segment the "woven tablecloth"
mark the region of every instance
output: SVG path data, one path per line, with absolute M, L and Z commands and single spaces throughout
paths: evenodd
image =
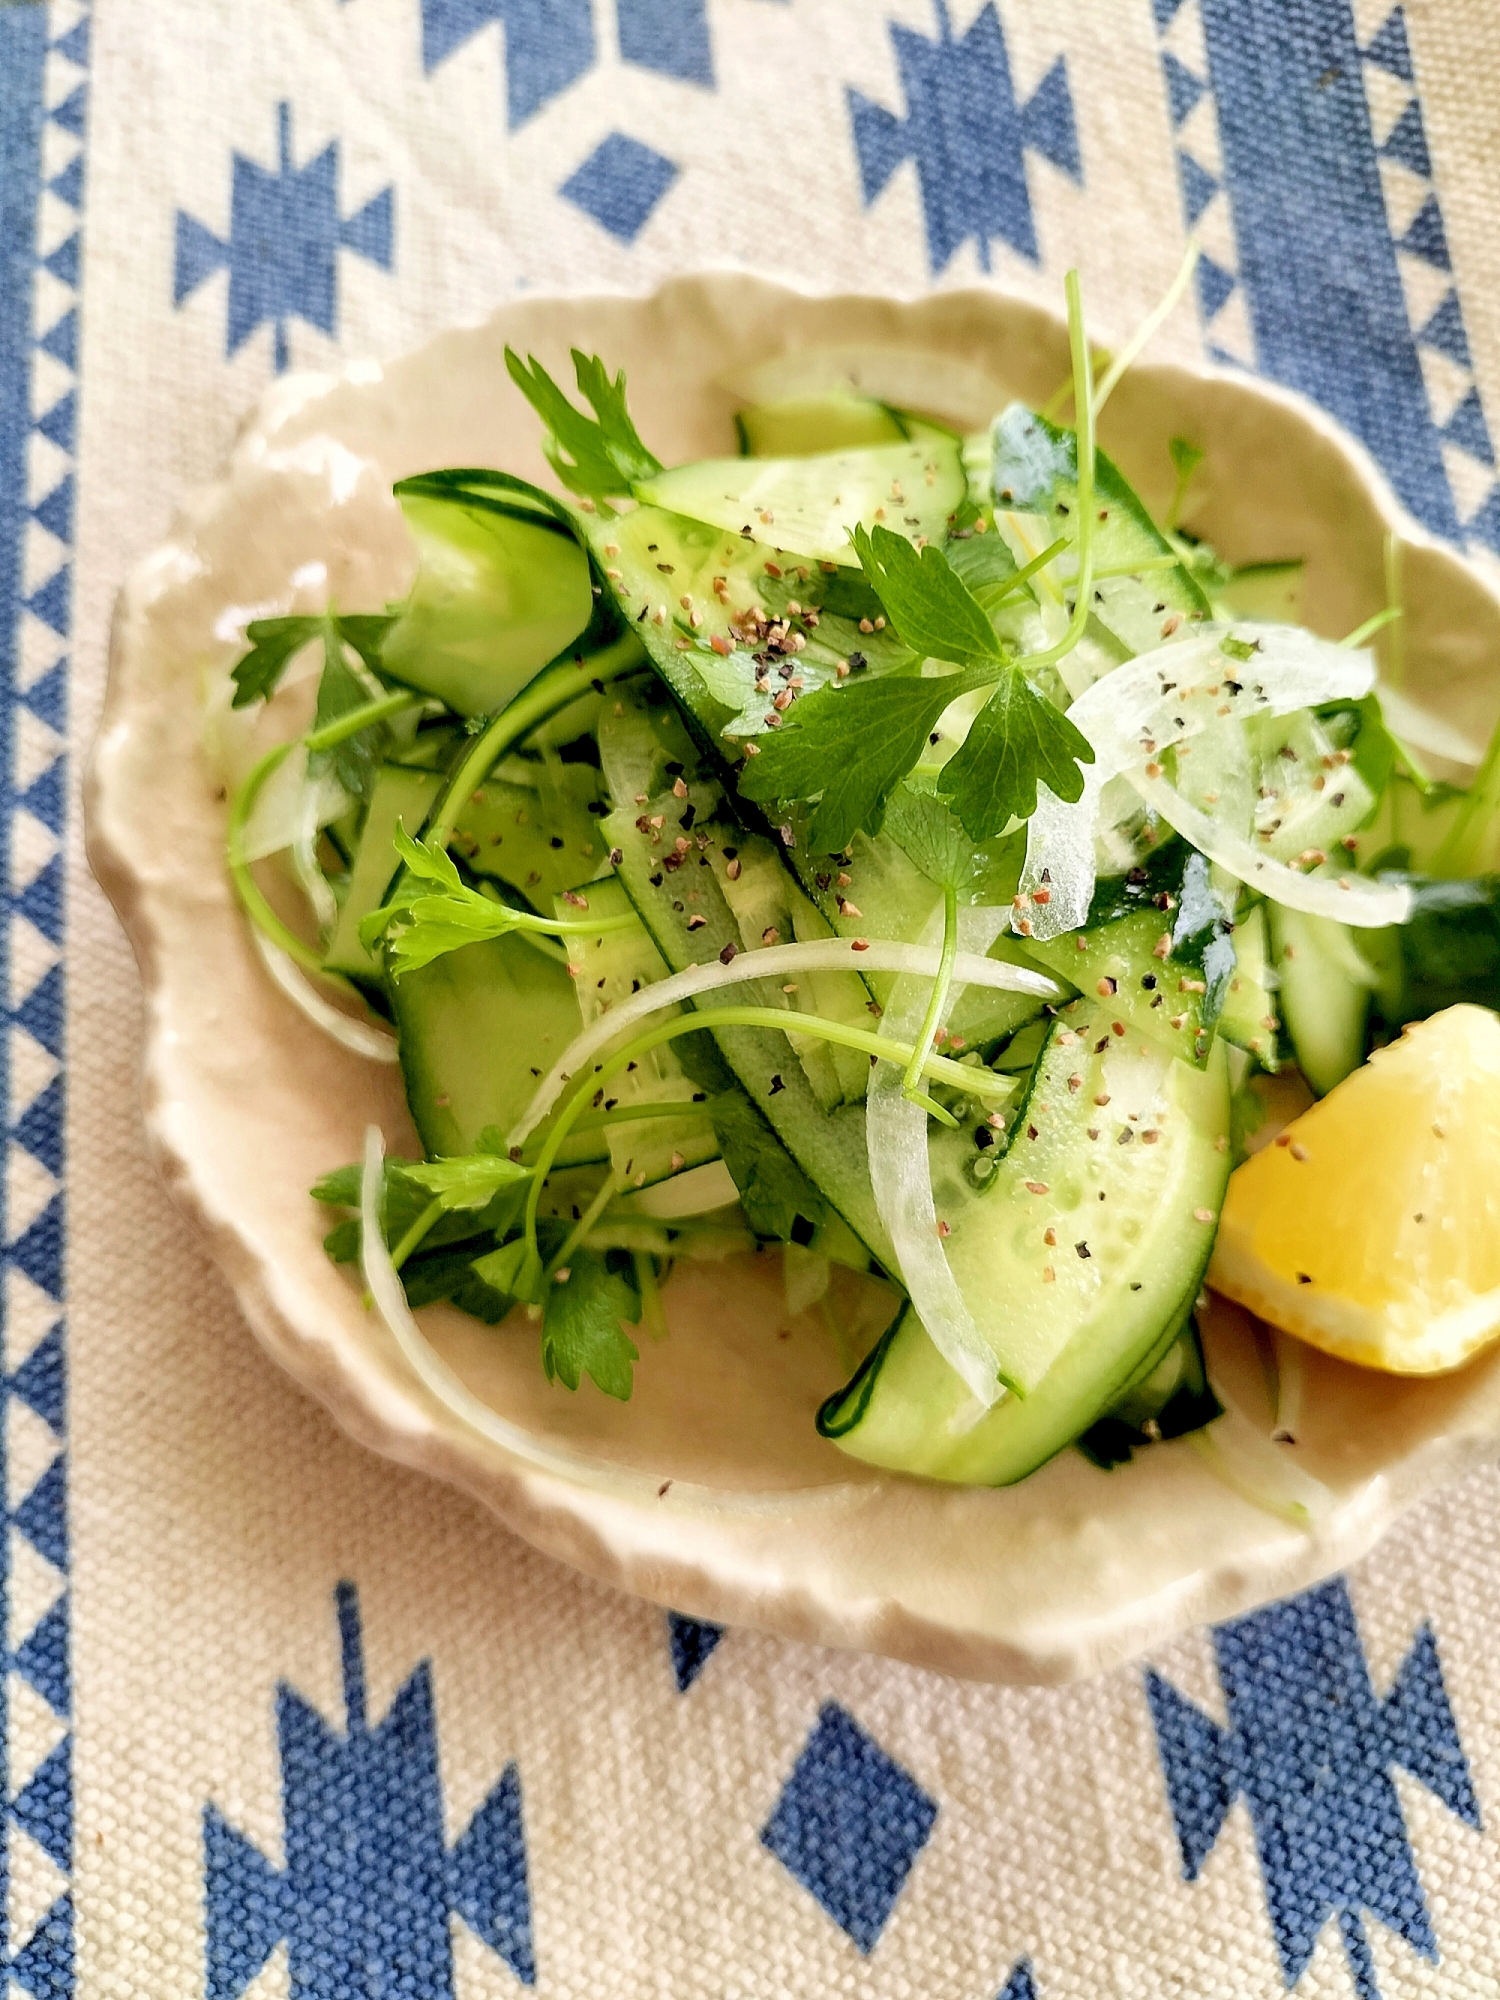
M 1096 334 L 1116 339 L 1164 292 L 1196 227 L 1207 254 L 1160 351 L 1225 359 L 1310 392 L 1366 442 L 1420 520 L 1493 561 L 1500 511 L 1488 419 L 1500 410 L 1500 7 L 1483 0 L 829 0 L 0 0 L 0 821 L 5 1013 L 3 1720 L 7 1995 L 447 2000 L 865 1996 L 939 2000 L 1500 1995 L 1500 1479 L 1485 1471 L 1426 1504 L 1353 1574 L 1072 1690 L 1005 1691 L 690 1622 L 597 1588 L 526 1549 L 473 1504 L 357 1450 L 264 1359 L 145 1158 L 138 1108 L 139 993 L 127 946 L 83 863 L 75 781 L 97 720 L 116 584 L 225 455 L 241 414 L 280 371 L 393 352 L 524 291 L 646 288 L 671 272 L 738 264 L 813 287 L 902 291 L 990 280 L 1056 305 L 1065 268 L 1083 264 Z

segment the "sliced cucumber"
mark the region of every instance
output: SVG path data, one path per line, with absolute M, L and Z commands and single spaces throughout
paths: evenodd
M 1217 606 L 1230 618 L 1251 619 L 1302 624 L 1306 576 L 1305 562 L 1297 559 L 1249 564 L 1232 572 L 1227 581 L 1214 591 Z
M 578 1032 L 578 1005 L 565 962 L 539 952 L 515 936 L 468 945 L 390 983 L 409 1107 L 429 1158 L 472 1153 L 485 1127 L 508 1131 L 529 1102 L 537 1083 Z
M 542 761 L 511 758 L 464 805 L 455 825 L 453 846 L 474 873 L 504 881 L 544 910 L 559 892 L 589 882 L 605 866 L 608 850 L 598 826 L 604 807 L 602 774 L 589 764 L 561 764 L 555 757 Z
M 1264 1070 L 1275 1072 L 1278 1067 L 1277 1041 L 1280 1026 L 1276 998 L 1278 983 L 1270 961 L 1269 934 L 1265 906 L 1257 904 L 1237 920 L 1234 933 L 1235 965 L 1218 1023 L 1218 1029 L 1232 1044 L 1254 1056 Z
M 1406 925 L 1370 934 L 1360 942 L 1370 957 L 1377 984 L 1376 1001 L 1383 1021 L 1391 1030 L 1463 1001 L 1500 1011 L 1500 876 L 1490 875 L 1457 880 L 1438 880 L 1418 875 L 1404 875 L 1415 897 L 1412 917 Z
M 743 454 L 757 457 L 798 457 L 908 440 L 909 432 L 899 416 L 882 402 L 834 390 L 824 395 L 751 406 L 739 412 L 735 420 Z
M 1366 1045 L 1366 1026 L 1375 978 L 1360 955 L 1346 927 L 1323 918 L 1273 905 L 1270 916 L 1273 957 L 1283 1016 L 1296 1059 L 1312 1091 L 1322 1097 L 1363 1062 Z
M 635 485 L 640 502 L 670 510 L 773 549 L 789 551 L 812 560 L 858 566 L 849 536 L 856 525 L 882 525 L 913 538 L 941 539 L 967 491 L 956 440 L 930 439 L 793 458 L 708 460 L 666 471 Z
M 1181 1054 L 1201 1062 L 1207 1058 L 1212 1031 L 1228 993 L 1236 961 L 1229 911 L 1212 886 L 1208 862 L 1184 843 L 1174 840 L 1153 852 L 1148 861 L 1124 876 L 1099 880 L 1086 927 L 1043 943 L 1028 941 L 1027 954 L 1049 970 L 1115 1009 L 1115 1017 L 1131 1026 L 1171 1040 Z
M 1244 725 L 1258 754 L 1260 785 L 1253 815 L 1257 845 L 1275 860 L 1291 864 L 1306 856 L 1329 856 L 1371 818 L 1378 801 L 1347 750 L 1338 747 L 1321 720 L 1308 709 L 1287 716 L 1259 718 Z
M 953 1135 L 935 1135 L 930 1148 L 936 1213 L 949 1229 L 945 1247 L 950 1267 L 1003 1382 L 1025 1396 L 1035 1389 L 1095 1300 L 1126 1270 L 1126 1283 L 1138 1277 L 1137 1244 L 1150 1233 L 1156 1205 L 1168 1198 L 1180 1154 L 1193 1150 L 1193 1113 L 1216 1098 L 1211 1085 L 1196 1098 L 1176 1076 L 1173 1055 L 1164 1042 L 1126 1031 L 1113 1010 L 1080 1000 L 1059 1014 L 1010 1126 L 1007 1148 L 991 1174 L 986 1159 L 952 1168 Z M 1228 1134 L 1227 1110 L 1212 1135 Z
M 889 1268 L 894 1256 L 875 1208 L 867 1167 L 864 1104 L 848 1104 L 824 1113 L 788 1040 L 779 1033 L 737 1029 L 715 1032 L 714 1041 L 755 1107 L 821 1196 L 838 1211 L 874 1256 Z M 666 962 L 675 971 L 744 949 L 746 942 L 725 896 L 707 848 L 696 844 L 700 831 L 723 866 L 725 842 L 739 853 L 751 836 L 715 821 L 697 828 L 685 856 L 665 836 L 668 810 L 682 810 L 670 792 L 640 812 L 618 810 L 604 825 L 606 836 L 621 856 L 616 872 Z M 786 1004 L 777 982 L 753 982 L 734 988 L 734 999 L 747 1004 Z M 652 829 L 651 819 L 662 818 L 662 829 Z
M 844 867 L 796 849 L 792 855 L 803 885 L 816 900 L 834 934 L 850 938 L 861 936 L 915 944 L 922 938 L 941 906 L 942 894 L 891 837 L 859 833 Z M 1039 1014 L 1044 1003 L 1028 994 L 967 987 L 942 1024 L 968 1048 L 987 1049 Z M 1007 904 L 1015 893 L 1024 844 L 995 840 L 974 849 L 975 872 L 967 895 L 977 902 Z M 1025 966 L 1032 963 L 1013 936 L 1004 932 L 988 954 L 1005 962 Z M 899 975 L 873 973 L 864 976 L 877 1001 L 885 1005 Z
M 383 969 L 359 940 L 359 923 L 381 905 L 401 864 L 392 843 L 398 824 L 414 838 L 420 831 L 445 780 L 441 772 L 387 762 L 377 774 L 350 873 L 349 882 L 325 961 L 330 970 L 371 981 L 380 979 Z
M 624 1111 L 633 1102 L 654 1105 L 681 1100 L 684 1115 L 618 1122 L 606 1128 L 607 1152 L 623 1184 L 640 1189 L 717 1159 L 720 1150 L 708 1112 L 691 1108 L 707 1098 L 686 1075 L 670 1044 L 644 1055 L 635 1068 L 614 1081 L 603 1109 Z M 666 977 L 669 970 L 643 924 L 626 929 L 610 929 L 595 936 L 573 933 L 568 940 L 569 967 L 582 1025 L 587 1026 L 635 992 Z M 589 913 L 609 921 L 634 912 L 621 882 L 607 878 L 589 888 Z M 558 900 L 557 915 L 576 918 L 577 908 Z
M 736 866 L 732 872 L 719 843 L 708 850 L 714 872 L 748 949 L 767 943 L 803 941 L 832 937 L 834 930 L 801 888 L 768 841 L 749 835 L 733 843 Z M 868 1059 L 862 1053 L 788 1030 L 788 1037 L 817 1100 L 824 1111 L 865 1099 L 869 1073 Z M 864 1029 L 870 1025 L 870 991 L 856 974 L 803 973 L 781 985 L 779 998 L 791 1013 L 804 1012 Z
M 1153 1358 L 1103 1417 L 1095 1421 L 1077 1440 L 1078 1447 L 1092 1462 L 1106 1470 L 1129 1460 L 1136 1449 L 1198 1430 L 1221 1414 L 1222 1408 L 1209 1385 L 1203 1353 L 1194 1317 L 1190 1311 L 1180 1328 L 1170 1333 L 1164 1351 Z
M 1095 489 L 1094 562 L 1101 574 L 1096 585 L 1095 620 L 1131 655 L 1159 646 L 1173 617 L 1206 617 L 1211 607 L 1200 585 L 1183 562 L 1133 575 L 1131 565 L 1160 562 L 1178 552 L 1157 527 L 1129 483 L 1102 451 L 1097 457 Z M 1013 404 L 994 420 L 992 478 L 997 522 L 1025 558 L 1059 537 L 1077 538 L 1077 436 L 1019 404 Z
M 534 513 L 526 517 L 425 495 L 402 495 L 402 509 L 419 547 L 420 567 L 410 596 L 382 646 L 382 664 L 397 680 L 437 696 L 460 715 L 484 715 L 503 707 L 537 672 L 584 632 L 594 611 L 589 563 L 572 534 L 559 522 Z
M 1117 1143 L 1122 1093 L 1116 1092 L 1091 1141 L 1076 1114 L 1089 1115 L 1101 1071 L 1111 1080 L 1107 1056 L 1094 1057 L 1091 1043 L 1074 1043 L 1056 1053 L 1079 1057 L 1080 1090 L 1069 1094 L 1061 1064 L 1043 1064 L 1052 1125 L 1070 1131 L 1071 1147 L 1058 1146 L 1046 1196 L 1032 1196 L 1023 1178 L 1040 1169 L 1042 1140 L 1031 1142 L 1020 1125 L 1004 1183 L 983 1199 L 996 1202 L 998 1227 L 990 1228 L 987 1284 L 996 1303 L 991 1324 L 1009 1323 L 1008 1345 L 1040 1351 L 1029 1323 L 1039 1310 L 1056 1318 L 1048 1328 L 1051 1357 L 1024 1397 L 1011 1394 L 985 1413 L 937 1351 L 911 1309 L 906 1309 L 848 1386 L 823 1407 L 818 1427 L 854 1457 L 889 1469 L 963 1483 L 1001 1485 L 1021 1479 L 1089 1427 L 1132 1381 L 1197 1297 L 1229 1171 L 1227 1073 L 1221 1044 L 1204 1070 L 1169 1060 L 1156 1105 L 1158 1136 L 1153 1147 Z M 1060 1082 L 1064 1104 L 1052 1104 Z

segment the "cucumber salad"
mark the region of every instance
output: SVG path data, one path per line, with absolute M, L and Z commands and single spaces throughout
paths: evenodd
M 1176 496 L 1158 519 L 1095 442 L 1096 421 L 1132 350 L 1097 380 L 1074 277 L 1067 284 L 1073 373 L 1045 411 L 1012 403 L 973 436 L 787 364 L 784 391 L 739 413 L 740 454 L 667 468 L 632 424 L 623 376 L 575 351 L 576 401 L 537 361 L 506 353 L 511 376 L 536 413 L 563 498 L 499 469 L 435 469 L 394 488 L 420 558 L 410 594 L 381 611 L 258 619 L 232 677 L 237 710 L 317 676 L 312 727 L 234 775 L 228 865 L 270 974 L 327 1032 L 373 1060 L 398 1060 L 424 1158 L 335 1162 L 312 1192 L 333 1225 L 326 1244 L 412 1351 L 415 1310 L 441 1301 L 538 1347 L 549 1380 L 628 1399 L 636 1368 L 670 1368 L 661 1289 L 674 1260 L 784 1255 L 789 1309 L 821 1312 L 847 1377 L 815 1419 L 839 1450 L 889 1470 L 975 1485 L 1015 1482 L 1073 1443 L 1104 1467 L 1165 1436 L 1229 1437 L 1195 1324 L 1228 1180 L 1268 1116 L 1267 1089 L 1321 1098 L 1407 1023 L 1464 999 L 1500 1005 L 1500 901 L 1491 867 L 1500 755 L 1479 753 L 1399 694 L 1399 601 L 1341 640 L 1299 625 L 1297 558 L 1235 570 L 1184 528 L 1206 439 L 1171 441 Z

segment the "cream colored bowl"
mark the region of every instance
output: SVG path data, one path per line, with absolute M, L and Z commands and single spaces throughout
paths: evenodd
M 1303 1587 L 1359 1556 L 1400 1512 L 1437 1483 L 1494 1454 L 1500 1435 L 1500 1354 L 1445 1379 L 1403 1384 L 1310 1356 L 1303 1463 L 1337 1491 L 1337 1505 L 1316 1537 L 1277 1521 L 1216 1483 L 1190 1448 L 1166 1444 L 1105 1475 L 1071 1451 L 1008 1491 L 958 1490 L 875 1474 L 816 1437 L 812 1414 L 847 1368 L 814 1318 L 786 1319 L 778 1255 L 684 1268 L 669 1286 L 670 1340 L 645 1348 L 630 1404 L 547 1386 L 525 1321 L 494 1331 L 445 1308 L 423 1314 L 429 1337 L 499 1420 L 482 1436 L 431 1398 L 319 1244 L 327 1220 L 305 1194 L 315 1176 L 357 1156 L 372 1118 L 396 1150 L 414 1150 L 397 1073 L 335 1048 L 269 982 L 223 874 L 223 790 L 203 747 L 202 689 L 234 659 L 245 617 L 298 608 L 378 609 L 407 583 L 413 556 L 389 486 L 400 476 L 443 465 L 495 465 L 546 481 L 535 420 L 507 379 L 503 346 L 534 350 L 560 374 L 573 344 L 626 368 L 638 427 L 666 461 L 733 450 L 731 383 L 764 358 L 800 348 L 837 349 L 868 388 L 974 427 L 1009 397 L 1047 398 L 1067 371 L 1066 335 L 1052 316 L 996 293 L 950 293 L 914 303 L 804 296 L 737 275 L 674 282 L 652 297 L 523 301 L 394 363 L 281 383 L 248 422 L 221 482 L 188 501 L 169 541 L 136 568 L 119 603 L 107 707 L 88 790 L 89 853 L 138 951 L 149 1002 L 145 1103 L 152 1140 L 173 1190 L 202 1227 L 261 1342 L 358 1439 L 474 1493 L 536 1545 L 600 1578 L 686 1613 L 998 1680 L 1055 1682 L 1115 1663 L 1183 1628 Z M 1181 434 L 1206 446 L 1191 520 L 1232 561 L 1306 556 L 1310 623 L 1337 636 L 1380 606 L 1386 529 L 1404 536 L 1408 683 L 1433 709 L 1482 738 L 1495 707 L 1500 605 L 1472 569 L 1405 518 L 1370 460 L 1307 402 L 1222 371 L 1140 366 L 1108 407 L 1102 442 L 1155 505 L 1171 491 L 1167 440 Z M 1216 1364 L 1252 1408 L 1265 1404 L 1248 1322 L 1220 1307 L 1208 1328 Z M 911 363 L 911 351 L 946 357 L 942 372 Z

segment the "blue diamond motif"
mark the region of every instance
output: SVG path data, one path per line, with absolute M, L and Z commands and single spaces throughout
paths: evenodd
M 826 1703 L 761 1835 L 762 1841 L 866 1955 L 877 1943 L 918 1853 L 929 1838 L 939 1808 L 922 1787 L 836 1703 Z
M 679 167 L 652 148 L 617 131 L 608 135 L 558 191 L 580 208 L 622 243 L 632 244 L 663 195 L 678 176 Z

